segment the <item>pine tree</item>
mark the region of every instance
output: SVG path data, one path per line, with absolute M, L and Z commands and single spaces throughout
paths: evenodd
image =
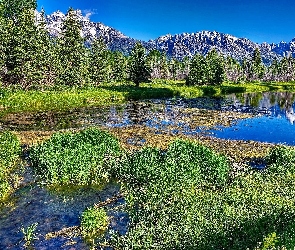
M 206 59 L 205 67 L 206 65 L 207 78 L 207 82 L 214 85 L 215 84 L 221 84 L 225 79 L 224 61 L 222 56 L 219 56 L 216 50 L 214 49 L 207 54 L 205 61 Z
M 5 63 L 6 73 L 4 77 L 5 84 L 17 84 L 24 88 L 29 88 L 33 84 L 38 82 L 40 74 L 36 70 L 36 61 L 37 63 L 36 53 L 38 46 L 37 29 L 35 22 L 34 12 L 36 7 L 36 2 L 32 0 L 28 1 L 20 0 L 14 1 L 8 0 L 10 1 L 0 2 L 3 9 L 3 16 L 7 25 L 8 33 L 8 39 L 5 51 Z
M 92 44 L 90 51 L 89 68 L 90 78 L 92 82 L 93 83 L 97 84 L 107 80 L 108 63 L 108 53 L 107 48 L 103 41 L 98 39 L 95 39 Z
M 6 72 L 6 48 L 8 47 L 9 37 L 9 33 L 7 19 L 4 18 L 4 10 L 2 5 L 0 5 L 0 46 L 0 79 L 1 79 L 5 76 Z
M 59 56 L 59 67 L 58 82 L 68 85 L 73 86 L 80 86 L 87 82 L 88 72 L 87 73 L 88 65 L 88 56 L 86 48 L 84 44 L 84 40 L 81 36 L 81 31 L 82 27 L 78 19 L 76 12 L 70 7 L 66 15 L 66 19 L 63 24 L 61 36 L 58 40 Z
M 38 22 L 37 27 L 37 36 L 38 44 L 36 54 L 36 71 L 38 71 L 39 77 L 39 85 L 42 89 L 44 85 L 50 86 L 54 85 L 56 79 L 57 71 L 57 62 L 58 58 L 54 48 L 55 44 L 55 38 L 51 38 L 49 32 L 46 27 L 45 12 L 42 8 Z
M 118 51 L 114 51 L 116 52 L 112 52 L 112 80 L 115 81 L 122 81 L 126 80 L 127 76 L 127 59 L 122 52 Z
M 190 71 L 186 80 L 186 85 L 200 85 L 204 84 L 207 80 L 207 67 L 205 57 L 199 54 L 195 54 L 192 60 L 191 61 L 190 67 Z
M 263 64 L 260 52 L 261 51 L 257 48 L 256 48 L 253 54 L 252 60 L 251 71 L 250 73 L 252 80 L 259 80 L 263 78 L 265 70 L 264 64 Z
M 160 66 L 161 59 L 161 55 L 160 51 L 156 50 L 151 50 L 148 55 L 147 58 L 147 64 L 148 64 L 151 71 L 151 78 L 156 79 L 156 78 L 160 78 L 161 74 L 159 64 Z
M 146 58 L 145 49 L 140 43 L 136 43 L 131 53 L 129 60 L 129 80 L 130 80 L 135 83 L 137 87 L 139 87 L 139 83 L 143 82 L 148 81 L 151 76 L 150 71 L 146 62 Z

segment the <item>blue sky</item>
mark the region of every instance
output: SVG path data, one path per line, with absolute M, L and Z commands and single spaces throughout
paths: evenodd
M 70 6 L 76 9 L 80 9 L 85 13 L 92 13 L 90 20 L 100 22 L 119 30 L 126 35 L 138 39 L 145 40 L 154 39 L 162 35 L 169 34 L 176 34 L 186 32 L 191 33 L 205 30 L 216 31 L 233 35 L 237 37 L 244 37 L 258 43 L 266 42 L 273 43 L 277 43 L 283 40 L 288 42 L 295 37 L 295 0 L 183 0 L 81 0 L 37 0 L 39 11 L 42 6 L 48 15 L 58 9 L 65 13 Z

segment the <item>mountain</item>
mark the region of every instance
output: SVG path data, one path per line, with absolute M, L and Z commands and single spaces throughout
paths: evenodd
M 238 38 L 228 34 L 225 34 L 214 31 L 203 31 L 195 33 L 185 33 L 173 35 L 167 34 L 169 35 L 162 36 L 154 40 L 144 41 L 140 41 L 147 50 L 157 49 L 161 51 L 165 51 L 169 57 L 173 57 L 182 60 L 185 56 L 192 57 L 195 53 L 200 53 L 204 55 L 209 51 L 214 48 L 221 53 L 232 57 L 240 61 L 241 61 L 245 58 L 250 58 L 256 48 L 260 49 L 262 58 L 265 64 L 269 64 L 275 59 L 280 60 L 283 56 L 290 55 L 295 56 L 295 38 L 288 43 L 282 42 L 275 44 L 262 43 L 262 44 L 255 43 L 248 39 L 244 38 Z M 123 34 L 119 31 L 115 29 L 98 22 L 91 22 L 88 17 L 83 16 L 80 10 L 76 10 L 77 15 L 82 24 L 82 36 L 88 38 L 89 43 L 96 37 L 100 37 L 105 42 L 109 49 L 113 51 L 118 50 L 128 54 L 131 51 L 134 45 L 138 40 L 129 37 Z M 58 11 L 46 16 L 47 27 L 51 35 L 58 36 L 61 31 L 62 23 L 65 19 L 65 14 L 59 11 Z M 37 20 L 40 14 L 41 13 L 36 12 Z

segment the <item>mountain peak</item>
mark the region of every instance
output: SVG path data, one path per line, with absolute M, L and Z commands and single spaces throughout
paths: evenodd
M 89 20 L 89 16 L 83 16 L 82 11 L 80 10 L 75 10 L 78 18 L 82 24 L 82 35 L 86 37 L 90 37 L 90 41 L 96 38 L 102 38 L 110 50 L 118 50 L 128 54 L 137 42 L 141 42 L 148 51 L 155 49 L 166 52 L 169 57 L 173 57 L 181 60 L 186 56 L 191 57 L 197 53 L 205 55 L 212 49 L 214 48 L 225 56 L 229 56 L 241 61 L 245 58 L 251 58 L 256 47 L 260 49 L 263 61 L 267 64 L 269 64 L 275 59 L 279 60 L 283 56 L 287 54 L 291 54 L 295 57 L 295 38 L 289 43 L 283 42 L 283 41 L 277 44 L 269 44 L 265 42 L 261 44 L 256 43 L 246 38 L 238 38 L 232 35 L 214 31 L 201 31 L 194 33 L 183 33 L 174 35 L 168 34 L 161 36 L 158 38 L 147 42 L 138 40 L 128 37 L 117 30 L 101 23 L 96 23 Z M 53 35 L 59 35 L 61 30 L 62 24 L 66 17 L 66 15 L 60 11 L 56 11 L 46 17 L 46 20 L 49 32 Z

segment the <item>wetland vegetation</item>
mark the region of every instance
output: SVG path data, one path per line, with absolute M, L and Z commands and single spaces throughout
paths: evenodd
M 102 41 L 96 40 L 89 46 L 85 46 L 85 40 L 80 37 L 81 26 L 77 21 L 73 8 L 68 11 L 60 36 L 50 36 L 46 29 L 43 12 L 37 24 L 34 18 L 35 1 L 0 1 L 1 50 L 0 57 L 0 249 L 88 249 L 254 249 L 294 249 L 295 243 L 295 141 L 270 141 L 261 137 L 236 140 L 238 136 L 218 138 L 217 130 L 240 130 L 239 121 L 244 121 L 247 128 L 253 127 L 249 121 L 264 119 L 262 134 L 277 121 L 281 130 L 293 137 L 295 86 L 295 62 L 291 55 L 269 65 L 263 65 L 259 50 L 253 51 L 252 57 L 241 62 L 218 54 L 214 49 L 206 55 L 199 55 L 179 61 L 158 51 L 146 52 L 141 44 L 136 44 L 130 55 L 109 51 Z

